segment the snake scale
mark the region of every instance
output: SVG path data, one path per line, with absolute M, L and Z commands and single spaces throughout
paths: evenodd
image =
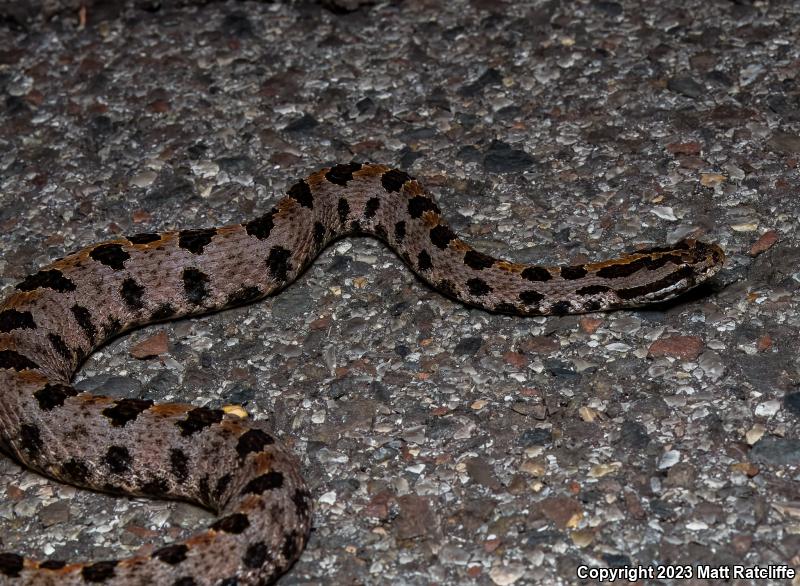
M 0 448 L 25 466 L 60 481 L 111 493 L 183 499 L 215 511 L 219 518 L 205 531 L 145 555 L 86 563 L 31 559 L 12 553 L 0 553 L 0 585 L 113 585 L 225 586 L 263 584 L 274 580 L 300 555 L 309 533 L 313 505 L 296 457 L 273 438 L 263 425 L 215 409 L 132 398 L 115 399 L 81 392 L 69 382 L 88 353 L 110 338 L 143 324 L 205 313 L 258 300 L 289 285 L 332 240 L 351 233 L 374 235 L 388 244 L 416 274 L 441 293 L 471 306 L 514 315 L 568 314 L 632 307 L 673 298 L 717 273 L 725 258 L 719 246 L 688 239 L 669 247 L 647 249 L 604 262 L 556 267 L 528 265 L 497 259 L 472 249 L 447 226 L 436 203 L 416 179 L 385 165 L 349 163 L 322 169 L 295 184 L 269 212 L 248 222 L 223 227 L 130 235 L 90 246 L 58 260 L 20 282 L 0 306 Z

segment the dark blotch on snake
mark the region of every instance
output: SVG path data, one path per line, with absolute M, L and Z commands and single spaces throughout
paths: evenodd
M 132 459 L 129 450 L 124 446 L 110 446 L 107 451 L 104 460 L 112 473 L 121 474 L 129 471 L 130 464 Z
M 453 282 L 446 279 L 442 279 L 437 283 L 436 288 L 444 294 L 450 297 L 457 297 L 457 290 Z
M 325 237 L 326 229 L 325 225 L 318 221 L 314 223 L 313 234 L 313 240 L 317 248 L 319 248 L 323 245 Z
M 34 329 L 37 328 L 30 311 L 19 311 L 15 309 L 8 309 L 0 312 L 0 332 L 9 332 L 15 329 Z
M 30 455 L 34 458 L 38 455 L 41 450 L 43 445 L 39 428 L 35 425 L 31 424 L 22 424 L 20 427 L 20 436 L 22 448 Z
M 571 304 L 567 301 L 560 301 L 556 303 L 551 307 L 551 313 L 555 315 L 565 315 L 569 313 L 571 309 Z
M 292 268 L 289 260 L 291 256 L 291 251 L 280 246 L 273 246 L 270 250 L 267 260 L 267 265 L 270 273 L 275 280 L 280 283 L 285 282 L 288 278 L 288 274 Z
M 409 215 L 414 219 L 418 219 L 427 211 L 431 211 L 437 214 L 437 215 L 441 213 L 439 208 L 431 198 L 426 196 L 418 195 L 410 199 L 407 207 Z
M 226 473 L 219 478 L 216 483 L 213 495 L 216 501 L 218 501 L 229 485 L 232 478 L 230 473 Z
M 519 309 L 513 304 L 508 302 L 501 302 L 494 307 L 493 310 L 500 313 L 509 314 L 515 314 L 519 313 Z
M 182 277 L 185 293 L 189 302 L 196 305 L 200 305 L 208 297 L 209 293 L 208 285 L 210 281 L 209 276 L 205 273 L 196 268 L 186 268 L 183 272 Z
M 68 361 L 72 360 L 73 356 L 71 351 L 61 336 L 57 334 L 53 333 L 49 333 L 47 337 L 53 348 L 64 360 Z
M 491 267 L 494 263 L 494 259 L 486 254 L 473 250 L 468 250 L 464 256 L 464 263 L 471 268 L 477 270 L 482 270 Z
M 309 186 L 303 179 L 293 185 L 288 191 L 287 194 L 296 201 L 303 207 L 313 209 L 313 196 Z
M 394 227 L 394 237 L 397 244 L 401 244 L 404 240 L 406 233 L 406 225 L 405 221 L 398 221 Z
M 238 305 L 248 303 L 256 300 L 261 297 L 262 293 L 261 289 L 257 286 L 246 286 L 232 293 L 228 296 L 226 304 L 229 305 Z
M 115 568 L 118 562 L 114 560 L 102 561 L 84 567 L 81 572 L 84 581 L 92 583 L 97 583 L 102 582 L 114 576 L 115 572 Z
M 145 288 L 132 278 L 127 278 L 123 280 L 120 290 L 120 294 L 123 300 L 130 309 L 135 310 L 139 310 L 144 307 L 143 296 L 144 298 Z
M 349 203 L 346 198 L 340 198 L 337 205 L 337 212 L 339 220 L 341 224 L 346 224 L 350 211 Z
M 244 565 L 250 568 L 259 568 L 267 561 L 268 549 L 264 542 L 258 542 L 249 545 L 242 559 Z
M 404 172 L 397 169 L 391 169 L 383 174 L 381 177 L 381 183 L 384 189 L 389 192 L 398 192 L 406 182 L 412 179 L 409 175 Z
M 114 270 L 120 270 L 124 269 L 124 262 L 130 259 L 130 254 L 123 249 L 121 244 L 115 243 L 96 245 L 89 253 L 89 257 L 96 261 L 108 266 Z
M 57 570 L 62 568 L 67 565 L 67 562 L 60 560 L 47 560 L 39 563 L 39 568 L 51 570 Z
M 21 291 L 31 291 L 40 288 L 48 288 L 60 292 L 69 292 L 77 290 L 74 282 L 67 278 L 57 269 L 49 269 L 40 271 L 27 277 L 21 282 L 14 287 Z
M 537 266 L 533 266 L 527 268 L 522 271 L 521 275 L 524 279 L 535 282 L 543 282 L 552 279 L 552 275 L 543 267 Z
M 268 490 L 272 490 L 280 488 L 283 486 L 284 478 L 282 473 L 277 471 L 271 471 L 254 478 L 242 489 L 241 494 L 260 494 Z
M 240 436 L 236 446 L 237 453 L 242 460 L 250 453 L 257 453 L 263 451 L 266 446 L 274 444 L 274 437 L 259 429 L 251 429 Z
M 24 566 L 24 558 L 20 555 L 9 553 L 0 553 L 0 574 L 10 577 L 18 577 Z
M 279 212 L 274 206 L 270 211 L 260 217 L 243 224 L 248 235 L 253 236 L 261 240 L 268 238 L 274 226 L 274 216 Z
M 418 255 L 418 262 L 417 266 L 418 270 L 428 270 L 433 267 L 431 258 L 427 251 L 421 250 Z
M 590 285 L 580 288 L 575 291 L 576 294 L 584 296 L 589 296 L 608 292 L 613 290 L 609 287 L 604 285 Z
M 185 437 L 190 436 L 222 420 L 224 413 L 220 410 L 203 408 L 197 407 L 188 412 L 185 420 L 179 421 L 175 424 L 181 429 L 181 435 Z
M 97 331 L 91 319 L 91 312 L 85 307 L 76 304 L 71 307 L 71 311 L 75 319 L 79 326 L 83 331 L 90 343 L 94 345 L 96 341 L 96 337 Z
M 165 546 L 153 552 L 151 557 L 156 558 L 165 563 L 172 565 L 178 564 L 186 559 L 188 550 L 188 546 L 184 544 L 175 544 L 173 545 Z
M 241 513 L 236 513 L 220 519 L 211 525 L 210 528 L 216 531 L 221 531 L 232 534 L 240 534 L 246 530 L 250 525 L 249 521 L 246 515 Z
M 365 206 L 364 217 L 368 219 L 373 218 L 376 214 L 380 206 L 380 199 L 377 197 L 372 197 L 367 201 Z
M 563 279 L 574 280 L 582 278 L 586 276 L 587 270 L 584 266 L 580 265 L 575 265 L 573 266 L 564 266 L 560 268 L 560 274 Z
M 153 405 L 153 401 L 133 398 L 119 399 L 114 405 L 103 410 L 101 413 L 109 419 L 113 427 L 123 427 L 128 423 L 137 419 L 140 414 L 148 409 Z
M 80 485 L 85 484 L 90 472 L 89 469 L 85 463 L 75 458 L 71 458 L 61 466 L 62 474 L 64 475 L 73 482 Z
M 170 449 L 170 468 L 173 475 L 178 481 L 183 482 L 188 478 L 189 472 L 188 466 L 189 458 L 183 450 L 176 448 Z
M 438 225 L 430 230 L 430 238 L 432 243 L 440 249 L 445 250 L 451 241 L 457 238 L 456 234 L 448 227 L 443 225 Z
M 17 371 L 21 371 L 27 369 L 36 369 L 40 367 L 37 364 L 28 358 L 13 350 L 0 350 L 0 368 L 12 369 Z
M 206 229 L 195 229 L 183 230 L 178 233 L 178 246 L 194 254 L 201 254 L 205 246 L 209 244 L 217 233 L 216 228 L 208 228 Z
M 34 395 L 40 407 L 43 411 L 49 411 L 57 407 L 63 406 L 67 397 L 71 397 L 78 394 L 78 390 L 71 386 L 59 384 L 53 384 L 49 383 L 35 392 Z
M 153 496 L 165 496 L 168 492 L 169 485 L 165 479 L 156 477 L 142 484 L 140 488 L 142 493 Z
M 478 297 L 483 296 L 491 292 L 492 288 L 482 279 L 478 278 L 472 278 L 467 281 L 467 285 L 469 292 L 473 296 Z
M 151 320 L 162 320 L 167 319 L 175 315 L 176 311 L 169 303 L 165 303 L 156 308 L 151 315 Z
M 353 173 L 361 169 L 362 165 L 360 163 L 352 162 L 345 164 L 340 164 L 333 167 L 325 174 L 325 178 L 330 182 L 337 185 L 344 186 L 353 179 Z
M 544 295 L 534 290 L 527 290 L 519 293 L 519 300 L 528 305 L 535 305 L 539 303 L 544 299 Z
M 388 241 L 388 233 L 386 229 L 382 224 L 377 224 L 373 229 L 375 235 L 384 241 Z

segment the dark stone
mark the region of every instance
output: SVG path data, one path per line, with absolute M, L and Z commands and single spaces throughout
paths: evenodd
M 645 427 L 643 424 L 630 420 L 624 420 L 621 426 L 620 433 L 620 443 L 633 451 L 643 450 L 649 444 L 650 440 Z
M 800 417 L 800 392 L 795 392 L 787 394 L 784 398 L 784 406 L 787 411 L 793 414 L 797 417 Z
M 519 443 L 521 447 L 542 446 L 552 443 L 552 433 L 550 430 L 539 428 L 525 430 L 519 437 Z
M 461 87 L 458 92 L 461 96 L 468 97 L 474 96 L 481 92 L 485 87 L 492 86 L 498 86 L 502 84 L 502 74 L 497 70 L 493 68 L 489 68 L 477 79 L 471 83 Z
M 785 438 L 770 436 L 766 436 L 757 441 L 752 447 L 750 453 L 750 459 L 754 462 L 776 465 L 796 465 L 800 464 L 800 439 L 794 438 Z
M 667 88 L 671 91 L 683 95 L 688 98 L 697 99 L 702 97 L 706 92 L 705 88 L 691 77 L 685 76 L 679 76 L 668 79 Z
M 482 338 L 478 337 L 468 337 L 466 338 L 462 338 L 457 344 L 454 349 L 454 354 L 462 356 L 472 356 L 476 354 L 482 345 Z
M 303 115 L 289 122 L 284 129 L 287 132 L 292 132 L 301 133 L 306 132 L 318 126 L 319 122 L 310 114 L 304 113 Z
M 510 173 L 523 171 L 533 166 L 535 160 L 531 155 L 520 149 L 515 149 L 510 145 L 501 141 L 493 141 L 486 153 L 485 152 L 483 164 L 486 171 L 494 173 Z

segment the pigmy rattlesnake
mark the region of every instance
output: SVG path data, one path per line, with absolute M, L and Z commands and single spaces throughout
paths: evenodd
M 312 502 L 295 457 L 271 437 L 262 424 L 210 409 L 184 404 L 158 404 L 142 399 L 114 399 L 80 392 L 69 382 L 87 354 L 110 338 L 143 324 L 213 311 L 258 300 L 289 285 L 333 239 L 352 233 L 370 234 L 388 243 L 417 275 L 443 294 L 470 305 L 492 311 L 518 315 L 568 314 L 638 306 L 675 297 L 719 272 L 725 257 L 719 246 L 688 239 L 666 248 L 652 248 L 603 262 L 559 267 L 525 265 L 494 258 L 473 249 L 447 227 L 434 200 L 408 174 L 382 165 L 350 163 L 320 170 L 290 188 L 286 197 L 261 218 L 225 227 L 133 235 L 95 244 L 56 261 L 20 282 L 0 306 L 0 448 L 27 467 L 63 482 L 112 493 L 175 498 L 197 503 L 218 513 L 218 520 L 203 532 L 144 556 L 85 563 L 32 560 L 13 553 L 0 553 L 0 585 L 62 586 L 91 584 L 136 585 L 253 585 L 272 581 L 301 554 L 310 529 Z

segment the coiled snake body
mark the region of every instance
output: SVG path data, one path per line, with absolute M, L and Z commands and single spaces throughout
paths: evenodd
M 644 250 L 613 260 L 576 266 L 549 267 L 526 265 L 493 258 L 471 248 L 447 227 L 434 200 L 408 174 L 382 165 L 349 163 L 321 170 L 296 183 L 273 209 L 257 219 L 226 227 L 133 235 L 90 246 L 59 260 L 23 280 L 0 306 L 0 448 L 23 464 L 50 477 L 79 486 L 115 493 L 175 498 L 195 502 L 218 513 L 218 519 L 203 532 L 144 556 L 85 563 L 33 560 L 11 553 L 0 554 L 0 584 L 46 585 L 249 585 L 271 582 L 300 555 L 309 532 L 312 503 L 295 457 L 258 424 L 212 409 L 183 404 L 155 404 L 150 400 L 107 398 L 80 391 L 69 382 L 86 355 L 109 338 L 143 324 L 213 311 L 257 300 L 290 284 L 333 239 L 352 232 L 375 235 L 394 249 L 415 273 L 441 292 L 471 306 L 517 315 L 565 314 L 637 306 L 674 297 L 717 273 L 725 257 L 718 246 L 687 239 L 671 247 Z

